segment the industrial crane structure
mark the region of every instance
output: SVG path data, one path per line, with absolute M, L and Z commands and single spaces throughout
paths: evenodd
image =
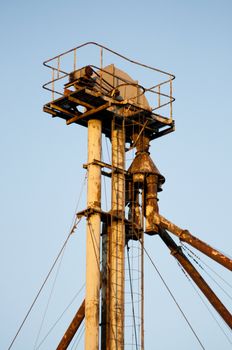
M 85 350 L 123 350 L 125 342 L 125 323 L 126 313 L 125 292 L 127 280 L 125 276 L 125 252 L 129 242 L 134 241 L 140 248 L 137 258 L 139 278 L 137 286 L 139 298 L 139 320 L 134 326 L 134 340 L 137 348 L 144 350 L 144 234 L 159 236 L 186 272 L 196 284 L 228 326 L 232 329 L 232 315 L 223 304 L 188 259 L 181 248 L 171 237 L 171 233 L 216 261 L 227 269 L 232 270 L 232 260 L 194 236 L 188 231 L 180 228 L 159 214 L 158 194 L 162 189 L 165 179 L 156 166 L 149 153 L 149 148 L 152 141 L 173 132 L 175 128 L 172 109 L 174 101 L 172 87 L 174 75 L 129 59 L 103 46 L 93 42 L 88 42 L 44 62 L 45 66 L 51 70 L 52 78 L 43 87 L 51 92 L 51 101 L 45 104 L 44 111 L 55 117 L 64 119 L 67 125 L 74 124 L 88 128 L 88 162 L 83 166 L 87 169 L 88 177 L 87 207 L 76 215 L 86 218 L 86 287 L 85 298 L 57 347 L 59 350 L 67 349 L 81 323 L 85 320 Z M 105 212 L 102 207 L 101 190 L 102 177 L 109 178 L 111 185 L 111 209 Z M 102 161 L 102 138 L 103 134 L 111 141 L 111 162 L 107 163 Z M 126 164 L 125 153 L 133 151 L 134 156 L 128 167 Z M 83 55 L 84 50 L 94 49 L 95 55 Z M 131 77 L 138 74 L 138 81 Z M 132 283 L 128 288 L 133 289 Z

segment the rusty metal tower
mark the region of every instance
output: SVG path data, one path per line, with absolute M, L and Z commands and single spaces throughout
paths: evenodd
M 136 341 L 137 348 L 144 349 L 143 255 L 144 233 L 150 235 L 159 235 L 175 257 L 209 300 L 227 324 L 232 328 L 232 316 L 203 279 L 171 237 L 168 231 L 199 250 L 232 271 L 232 261 L 227 257 L 192 235 L 186 230 L 182 230 L 159 214 L 157 195 L 165 181 L 150 156 L 149 149 L 151 141 L 174 131 L 172 107 L 173 101 L 172 89 L 173 75 L 129 59 L 103 46 L 93 42 L 88 42 L 44 62 L 45 66 L 51 69 L 52 75 L 51 80 L 43 86 L 52 93 L 52 100 L 44 106 L 44 111 L 55 117 L 63 118 L 68 126 L 74 123 L 88 128 L 88 162 L 84 165 L 88 173 L 87 208 L 76 215 L 86 217 L 87 226 L 86 241 L 86 296 L 76 315 L 68 328 L 57 349 L 66 349 L 84 318 L 85 318 L 85 350 L 124 350 L 125 308 L 125 248 L 131 240 L 141 246 L 139 257 L 140 291 L 140 319 Z M 103 211 L 101 203 L 101 181 L 103 175 L 111 180 L 111 210 Z M 111 160 L 109 164 L 102 161 L 102 134 L 109 138 L 111 145 Z M 125 154 L 133 149 L 135 153 L 130 165 L 126 167 Z M 135 80 L 127 73 L 132 70 L 138 74 L 139 82 Z M 91 49 L 95 50 L 94 55 L 86 50 Z

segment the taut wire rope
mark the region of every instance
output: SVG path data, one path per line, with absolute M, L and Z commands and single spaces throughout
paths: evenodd
M 25 316 L 12 341 L 8 349 L 9 350 L 11 349 L 17 337 L 26 321 L 38 298 L 42 291 L 54 268 L 64 249 L 70 237 L 74 232 L 81 219 L 81 217 L 74 225 L 67 237 L 60 250 L 52 265 L 41 286 L 34 299 Z
M 88 220 L 87 218 L 87 223 L 90 230 L 91 239 L 94 251 L 94 253 L 99 270 L 100 272 L 100 261 L 98 259 L 97 249 L 99 249 L 99 247 L 97 247 L 96 239 L 92 225 Z
M 166 282 L 158 269 L 153 260 L 148 252 L 144 246 L 143 248 L 145 253 L 156 271 L 161 280 L 169 294 L 179 310 L 189 327 L 192 332 L 197 340 L 202 349 L 206 350 L 202 343 L 192 326 L 190 322 L 185 314 L 181 308 L 179 304 L 174 296 Z
M 193 282 L 184 269 L 177 260 L 177 263 L 179 267 L 191 285 L 192 287 L 195 291 L 199 297 L 209 313 L 210 313 L 211 316 L 217 324 L 220 329 L 225 337 L 226 337 L 228 341 L 232 346 L 232 342 L 222 327 L 219 322 L 214 315 L 213 312 L 212 312 L 200 293 Z M 227 326 L 228 326 L 224 321 L 223 319 L 224 324 Z M 228 328 L 230 329 L 229 326 Z
M 84 333 L 85 328 L 84 323 L 85 322 L 83 322 L 80 327 L 79 330 L 78 334 L 77 332 L 76 334 L 77 334 L 75 338 L 74 336 L 74 340 L 71 348 L 69 349 L 71 350 L 75 349 L 73 348 L 77 349 L 77 347 L 79 344 L 81 340 Z
M 211 267 L 203 260 L 196 254 L 184 244 L 180 240 L 181 246 L 185 251 L 186 251 L 192 254 L 192 257 L 189 253 L 189 255 L 192 259 L 194 261 L 198 264 L 196 261 L 193 257 L 194 257 L 200 261 L 220 279 L 230 288 L 232 289 L 232 285 L 227 281 L 220 275 Z M 203 268 L 202 265 L 201 268 Z M 231 296 L 230 297 L 231 299 Z
M 64 310 L 60 315 L 55 322 L 50 328 L 46 334 L 37 347 L 36 350 L 38 350 L 44 342 L 55 327 L 61 319 L 65 313 L 73 303 L 77 297 L 83 289 L 85 285 L 84 283 L 81 288 L 76 292 L 74 296 Z
M 219 287 L 226 296 L 232 300 L 232 296 L 215 280 L 216 279 L 212 277 L 210 273 L 206 271 L 206 270 L 192 255 L 187 252 L 187 254 L 193 261 L 194 262 L 195 262 L 197 266 L 203 270 L 201 271 L 204 271 L 209 278 Z
M 48 309 L 50 303 L 54 290 L 58 276 L 63 259 L 65 250 L 65 247 L 62 253 L 61 258 L 59 262 L 59 263 L 55 276 L 50 293 L 45 307 L 44 312 L 41 323 L 37 336 L 35 342 L 34 346 L 34 350 L 36 349 L 39 339 L 43 326 Z
M 43 282 L 33 301 L 28 310 L 16 333 L 11 342 L 8 348 L 8 350 L 10 350 L 24 325 L 26 321 L 34 306 L 40 295 L 52 272 L 55 266 L 61 255 L 67 244 L 70 237 L 75 231 L 77 227 L 77 226 L 81 220 L 81 217 L 80 219 L 76 217 L 76 210 L 75 213 L 73 220 L 74 222 L 71 226 L 69 233 L 62 246 L 50 269 Z M 86 172 L 84 180 L 82 186 L 80 194 L 78 200 L 76 208 L 78 207 L 83 190 L 87 177 L 87 172 Z
M 132 308 L 133 321 L 134 329 L 134 333 L 136 346 L 136 350 L 138 350 L 138 342 L 137 338 L 136 323 L 135 318 L 134 301 L 133 292 L 132 281 L 130 265 L 129 251 L 129 247 L 127 242 L 127 253 L 128 267 L 129 273 L 130 289 L 131 296 Z

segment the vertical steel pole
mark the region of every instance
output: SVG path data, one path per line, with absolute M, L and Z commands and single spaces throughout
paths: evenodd
M 112 122 L 112 165 L 114 169 L 112 173 L 112 219 L 110 241 L 110 320 L 109 324 L 110 330 L 110 350 L 124 350 L 124 262 L 125 240 L 125 229 L 124 225 L 125 209 L 125 177 L 124 173 L 125 153 L 125 132 L 122 119 L 118 121 L 115 117 Z
M 111 233 L 110 228 L 110 224 L 109 226 L 107 222 L 103 224 L 102 233 L 102 258 L 101 281 L 101 346 L 100 350 L 105 350 L 109 349 L 109 330 L 108 326 L 109 322 L 109 297 L 110 299 L 109 292 L 109 242 L 108 238 Z
M 100 230 L 101 218 L 99 213 L 93 212 L 87 219 L 86 255 L 86 287 L 85 310 L 85 350 L 99 350 L 99 304 L 100 282 Z M 94 164 L 94 160 L 101 160 L 101 121 L 93 119 L 88 121 L 88 183 L 87 204 L 88 208 L 99 209 L 101 208 L 101 169 L 99 165 Z
M 143 230 L 142 233 L 140 241 L 141 256 L 140 260 L 141 272 L 141 306 L 140 310 L 141 314 L 141 319 L 140 338 L 141 350 L 144 350 L 144 235 L 145 227 L 144 223 L 145 205 L 145 194 L 143 190 L 142 195 L 142 210 L 141 221 Z

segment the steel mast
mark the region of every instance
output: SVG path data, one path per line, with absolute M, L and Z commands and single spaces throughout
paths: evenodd
M 226 267 L 232 270 L 232 260 L 190 234 L 187 230 L 183 230 L 160 215 L 158 205 L 158 194 L 165 180 L 150 157 L 149 149 L 151 141 L 174 131 L 174 122 L 172 116 L 172 87 L 173 75 L 129 59 L 97 43 L 88 42 L 44 62 L 44 65 L 52 70 L 52 79 L 43 87 L 52 92 L 52 100 L 44 106 L 44 111 L 56 117 L 66 120 L 67 126 L 74 123 L 88 128 L 88 162 L 84 166 L 88 172 L 87 208 L 76 215 L 85 216 L 87 220 L 86 241 L 86 297 L 56 349 L 60 350 L 67 349 L 80 325 L 85 317 L 85 350 L 124 350 L 125 338 L 124 334 L 125 308 L 125 246 L 129 240 L 137 241 L 143 251 L 143 233 L 159 236 L 230 327 L 232 327 L 232 316 L 201 277 L 169 235 L 167 230 Z M 103 66 L 103 51 L 116 57 L 124 63 L 143 69 L 154 75 L 153 85 L 146 87 L 131 78 L 128 74 L 112 64 Z M 77 67 L 76 59 L 80 50 L 89 46 L 100 49 L 100 63 Z M 101 179 L 103 175 L 111 179 L 111 211 L 103 211 L 101 203 Z M 101 140 L 103 133 L 111 142 L 112 159 L 109 165 L 101 160 L 102 147 Z M 141 301 L 140 350 L 144 349 L 143 300 Z M 136 150 L 135 156 L 127 171 L 125 167 L 125 151 Z M 63 57 L 70 56 L 73 57 L 73 68 L 62 67 Z M 143 298 L 143 280 L 141 280 L 142 297 Z M 143 253 L 140 267 L 143 269 Z M 151 99 L 154 105 L 149 105 Z M 143 279 L 143 270 L 140 278 Z M 149 93 L 153 99 L 148 98 Z M 99 324 L 101 329 L 99 334 Z

